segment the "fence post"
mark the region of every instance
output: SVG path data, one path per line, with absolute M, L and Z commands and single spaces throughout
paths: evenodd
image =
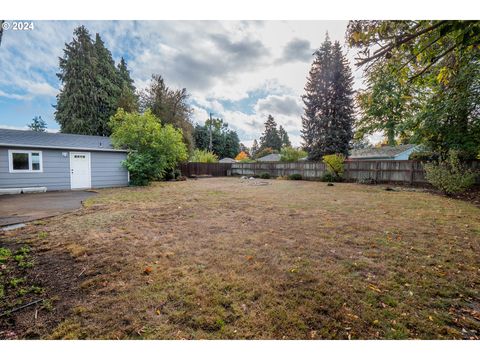
M 380 164 L 381 163 L 380 161 L 376 161 L 375 168 L 375 181 L 377 184 L 378 180 L 378 176 Z
M 415 161 L 411 160 L 410 169 L 410 185 L 413 185 L 414 181 L 414 162 Z

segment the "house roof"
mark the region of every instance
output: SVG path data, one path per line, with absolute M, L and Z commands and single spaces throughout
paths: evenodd
M 236 160 L 228 157 L 226 157 L 221 159 L 220 158 L 219 163 L 236 163 Z
M 274 161 L 280 161 L 281 157 L 281 155 L 279 154 L 271 154 L 267 155 L 257 159 L 257 161 L 263 162 Z
M 392 158 L 408 150 L 412 149 L 417 145 L 413 144 L 404 144 L 406 145 L 388 146 L 384 146 L 377 148 L 369 148 L 354 150 L 351 151 L 349 158 L 354 159 L 364 159 L 379 158 L 383 158 L 387 159 Z
M 113 149 L 110 137 L 84 135 L 57 133 L 39 132 L 22 130 L 0 129 L 0 146 L 21 147 L 47 148 L 73 150 L 117 151 L 126 153 L 126 150 Z

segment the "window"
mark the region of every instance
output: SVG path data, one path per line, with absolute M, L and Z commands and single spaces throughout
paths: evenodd
M 13 150 L 9 150 L 9 169 L 10 173 L 21 172 L 43 172 L 42 159 L 42 151 Z

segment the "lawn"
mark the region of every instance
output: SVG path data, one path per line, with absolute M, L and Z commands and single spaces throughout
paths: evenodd
M 0 337 L 8 338 L 213 339 L 474 339 L 480 337 L 480 209 L 468 203 L 419 191 L 385 191 L 384 187 L 344 183 L 329 187 L 319 182 L 268 180 L 268 185 L 259 186 L 237 178 L 216 178 L 152 184 L 148 187 L 100 190 L 99 195 L 87 200 L 84 208 L 78 211 L 31 224 L 22 229 L 0 234 L 0 245 L 11 252 L 3 260 L 0 276 L 3 286 L 0 311 L 37 299 L 45 301 L 0 318 Z M 21 267 L 14 257 L 20 253 L 28 257 L 29 266 Z M 14 288 L 10 283 L 13 277 L 25 282 Z

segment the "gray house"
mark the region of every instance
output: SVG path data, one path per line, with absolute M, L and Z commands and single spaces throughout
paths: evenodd
M 390 146 L 384 146 L 376 148 L 368 148 L 356 150 L 352 150 L 349 159 L 356 160 L 408 160 L 411 153 L 417 150 L 418 146 L 413 144 L 404 144 L 406 145 Z
M 124 186 L 128 185 L 129 179 L 128 171 L 120 164 L 126 157 L 128 151 L 114 149 L 108 137 L 39 132 L 4 129 L 0 129 L 0 193 L 14 193 L 34 191 L 66 190 Z

